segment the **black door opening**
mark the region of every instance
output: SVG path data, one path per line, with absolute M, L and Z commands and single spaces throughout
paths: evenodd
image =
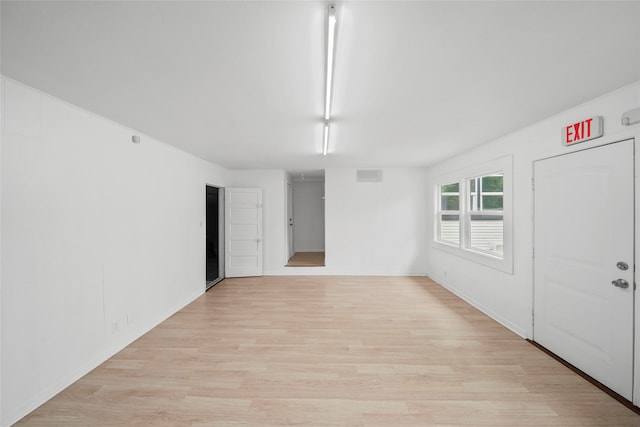
M 224 268 L 223 263 L 223 244 L 222 219 L 223 215 L 222 196 L 223 190 L 217 187 L 206 186 L 206 288 L 209 288 L 221 280 L 224 276 L 223 272 Z

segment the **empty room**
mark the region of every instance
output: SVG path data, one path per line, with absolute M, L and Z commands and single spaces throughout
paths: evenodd
M 640 1 L 152 1 L 0 1 L 1 132 L 0 147 L 0 426 L 286 426 L 640 426 L 640 318 L 635 276 L 640 259 L 640 188 L 636 178 L 640 165 Z

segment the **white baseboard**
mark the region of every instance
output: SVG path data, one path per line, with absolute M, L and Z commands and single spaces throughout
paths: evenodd
M 402 276 L 426 276 L 426 272 L 400 272 L 396 271 L 384 272 L 367 272 L 351 270 L 337 270 L 325 266 L 321 267 L 284 267 L 281 269 L 264 270 L 264 276 L 391 276 L 395 277 Z
M 451 286 L 444 281 L 437 279 L 437 280 L 432 277 L 428 277 L 437 284 L 445 288 L 471 305 L 516 334 L 525 339 L 527 338 L 526 330 L 514 324 L 503 317 L 484 306 L 472 298 L 455 288 Z

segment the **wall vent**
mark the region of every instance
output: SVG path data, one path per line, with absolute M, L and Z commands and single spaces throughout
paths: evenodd
M 367 182 L 371 183 L 378 182 L 383 182 L 383 171 L 379 169 L 373 170 L 368 170 L 358 169 L 356 176 L 356 182 Z

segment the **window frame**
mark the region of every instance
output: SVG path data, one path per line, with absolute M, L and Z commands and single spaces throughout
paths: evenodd
M 500 259 L 504 259 L 504 171 L 500 170 L 491 173 L 487 173 L 476 176 L 465 178 L 466 196 L 468 201 L 474 197 L 473 193 L 475 193 L 475 205 L 471 207 L 472 203 L 467 204 L 465 213 L 463 226 L 465 229 L 465 237 L 460 239 L 464 241 L 464 248 L 468 250 L 480 252 Z M 502 238 L 503 253 L 500 254 L 494 251 L 472 246 L 472 242 L 473 238 L 471 230 L 472 220 L 473 216 L 501 216 L 503 224 L 503 240 Z M 501 176 L 503 183 L 503 192 L 485 192 L 481 190 L 483 186 L 482 182 L 485 177 L 491 177 L 494 176 Z M 502 209 L 483 209 L 484 200 L 484 196 L 502 196 Z M 475 190 L 472 194 L 471 188 L 471 182 L 475 180 Z M 474 210 L 476 206 L 478 209 Z
M 458 182 L 454 182 L 447 184 L 438 185 L 438 202 L 437 237 L 441 237 L 442 227 L 442 223 L 441 219 L 443 215 L 458 215 L 458 242 L 438 239 L 439 242 L 457 247 L 460 247 L 462 243 L 462 229 L 461 214 L 462 202 L 461 197 L 463 193 L 461 192 L 462 185 Z M 442 210 L 442 196 L 453 196 L 457 194 L 458 200 L 458 210 Z M 458 192 L 443 192 L 442 187 L 450 185 L 458 183 Z
M 438 177 L 435 182 L 434 189 L 435 202 L 434 217 L 434 233 L 432 241 L 432 246 L 438 249 L 467 259 L 486 266 L 511 274 L 513 273 L 513 226 L 512 215 L 513 181 L 513 160 L 511 155 L 500 158 L 469 167 Z M 501 213 L 503 220 L 503 252 L 501 256 L 494 251 L 471 247 L 470 224 L 472 215 L 496 215 Z M 503 176 L 503 210 L 470 211 L 470 180 L 480 177 L 494 175 L 500 172 Z M 459 183 L 459 205 L 460 243 L 440 240 L 441 222 L 441 215 L 450 211 L 441 211 L 441 186 L 450 184 Z

